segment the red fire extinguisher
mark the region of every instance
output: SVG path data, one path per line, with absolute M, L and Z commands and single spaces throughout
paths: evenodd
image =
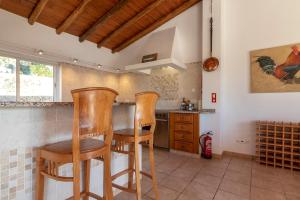
M 209 135 L 213 135 L 212 131 L 208 132 L 207 133 L 200 136 L 199 140 L 202 151 L 201 155 L 203 158 L 210 159 L 212 158 L 212 137 Z

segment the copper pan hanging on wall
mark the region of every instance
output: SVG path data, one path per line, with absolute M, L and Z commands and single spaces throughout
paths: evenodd
M 211 1 L 211 10 L 210 27 L 210 57 L 205 60 L 203 64 L 203 69 L 208 72 L 214 71 L 218 68 L 219 64 L 219 62 L 218 58 L 214 57 L 213 56 L 213 25 L 212 8 L 212 0 Z

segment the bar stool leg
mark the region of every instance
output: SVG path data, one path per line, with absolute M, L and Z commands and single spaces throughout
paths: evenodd
M 152 137 L 149 142 L 149 155 L 151 171 L 152 181 L 153 190 L 155 194 L 156 200 L 159 200 L 159 194 L 157 185 L 157 181 L 155 173 L 155 167 L 154 154 L 153 141 L 153 137 Z
M 44 177 L 41 173 L 41 172 L 44 168 L 44 164 L 45 160 L 40 157 L 40 152 L 38 149 L 36 159 L 37 166 L 36 164 L 36 195 L 35 193 L 36 198 L 34 199 L 39 200 L 43 200 L 44 194 Z
M 104 159 L 104 191 L 104 195 L 103 195 L 105 200 L 112 200 L 113 198 L 112 186 L 111 171 L 110 164 L 111 166 L 110 160 L 111 154 L 110 156 L 110 151 L 108 150 L 103 157 Z
M 137 200 L 141 200 L 141 189 L 140 174 L 140 170 L 139 153 L 139 142 L 137 141 L 136 140 L 134 144 L 135 158 L 135 169 L 136 185 L 136 198 Z
M 133 178 L 134 162 L 134 146 L 133 144 L 129 144 L 129 148 L 128 161 L 128 169 L 130 170 L 128 174 L 128 189 L 130 189 L 130 191 L 133 187 Z
M 80 161 L 76 161 L 74 162 L 73 163 L 73 200 L 80 200 Z
M 90 191 L 90 172 L 91 160 L 86 160 L 85 162 L 84 160 L 84 165 L 85 175 L 84 173 L 85 181 L 85 186 L 84 184 L 85 189 L 84 190 L 86 194 L 84 198 L 84 200 L 89 200 L 89 196 L 88 195 Z

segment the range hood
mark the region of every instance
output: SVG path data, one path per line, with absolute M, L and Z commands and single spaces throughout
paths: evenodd
M 178 69 L 186 69 L 186 65 L 182 61 L 178 41 L 178 32 L 176 27 L 171 28 L 156 32 L 153 33 L 149 36 L 146 39 L 138 54 L 134 63 L 126 66 L 123 68 L 127 71 L 130 71 L 144 73 L 148 73 L 152 69 L 169 66 Z M 142 58 L 146 55 L 154 54 L 157 53 L 157 60 L 148 62 L 142 63 Z

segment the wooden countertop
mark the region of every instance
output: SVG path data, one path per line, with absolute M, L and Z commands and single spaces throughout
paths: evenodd
M 73 106 L 73 102 L 0 102 L 0 108 L 10 108 L 27 107 L 45 107 L 62 106 Z M 113 104 L 115 105 L 113 106 L 126 105 L 135 105 L 135 103 L 133 102 L 117 102 Z
M 173 109 L 168 110 L 158 109 L 157 112 L 161 112 L 176 113 L 196 113 L 203 114 L 208 113 L 206 114 L 211 114 L 216 112 L 215 109 L 202 109 L 190 111 L 184 110 L 175 110 L 177 109 L 171 110 Z

